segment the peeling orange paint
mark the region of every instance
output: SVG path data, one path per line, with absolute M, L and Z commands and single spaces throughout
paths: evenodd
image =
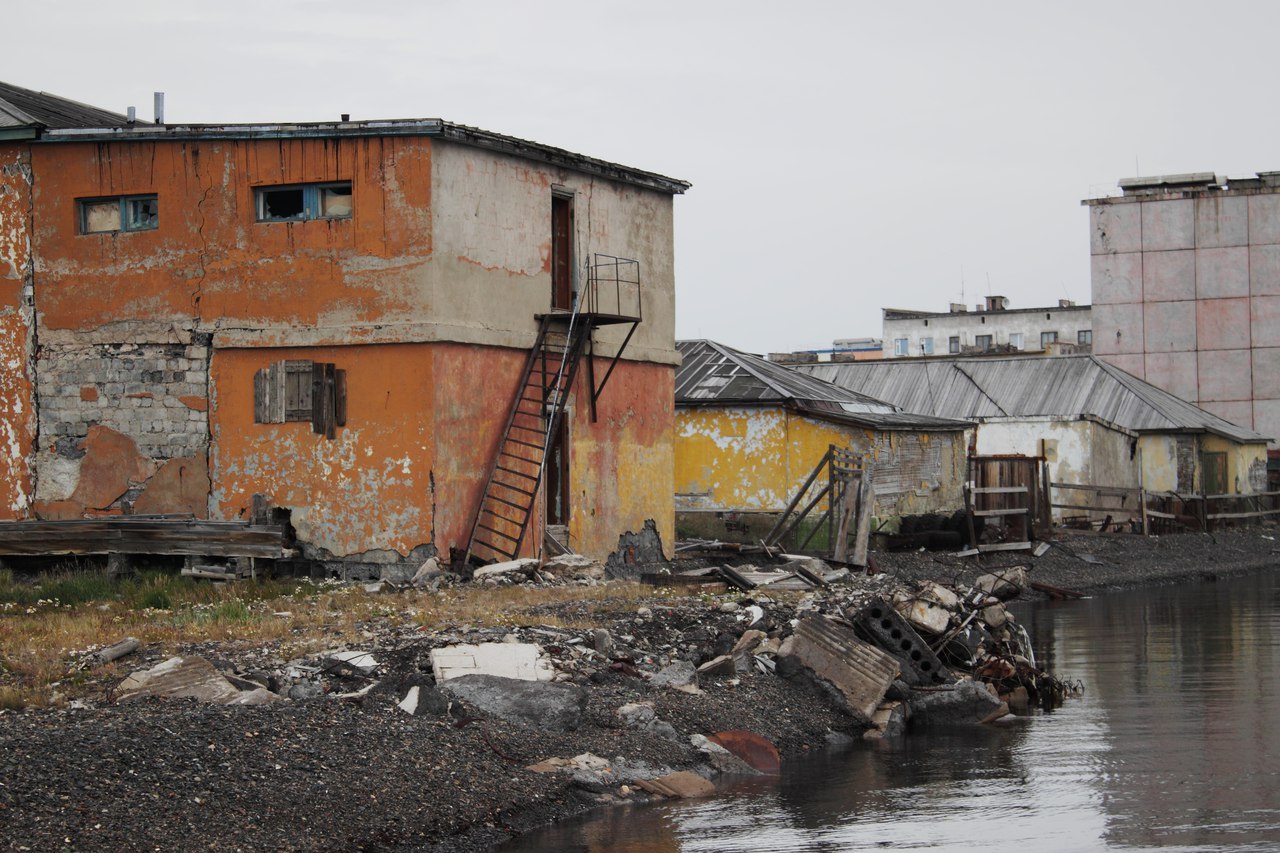
M 191 409 L 197 411 L 208 411 L 208 399 L 204 397 L 189 395 L 181 395 L 178 398 L 181 403 Z
M 234 327 L 332 323 L 337 316 L 357 323 L 408 315 L 425 307 L 412 283 L 411 271 L 431 256 L 431 141 L 425 138 L 374 137 L 353 139 L 244 140 L 75 143 L 39 146 L 32 151 L 33 167 L 41 177 L 34 192 L 35 250 L 41 259 L 41 310 L 48 329 L 85 330 L 121 321 L 195 322 Z M 352 218 L 286 222 L 256 222 L 255 186 L 353 180 Z M 148 232 L 78 234 L 76 198 L 155 193 L 159 201 L 159 227 Z
M 312 348 L 217 350 L 212 365 L 214 397 L 211 409 L 213 505 L 215 515 L 227 519 L 247 516 L 254 493 L 265 494 L 273 505 L 291 508 L 299 538 L 340 557 L 380 548 L 406 554 L 416 546 L 431 543 L 441 552 L 465 547 L 472 518 L 526 354 L 517 350 L 452 343 L 424 343 Z M 666 544 L 674 534 L 674 515 L 662 509 L 671 507 L 671 440 L 673 367 L 620 362 L 601 401 L 600 422 L 592 425 L 583 383 L 579 385 L 571 429 L 571 480 L 575 498 L 570 532 L 581 551 L 602 556 L 615 548 L 619 533 L 642 528 L 645 519 L 655 517 Z M 331 441 L 313 433 L 309 423 L 261 424 L 253 423 L 253 374 L 281 358 L 330 361 L 348 373 L 348 420 Z M 532 553 L 540 540 L 538 523 L 526 540 L 525 553 Z
M 674 485 L 674 368 L 661 365 L 619 362 L 597 404 L 598 423 L 592 424 L 584 367 L 576 388 L 570 434 L 571 503 L 570 538 L 576 550 L 599 557 L 616 550 L 620 533 L 642 531 L 646 519 L 653 519 L 668 556 L 672 553 L 675 533 L 673 505 Z
M 0 143 L 0 446 L 0 520 L 19 520 L 31 517 L 32 459 L 36 431 L 33 381 L 30 364 L 32 314 L 24 303 L 23 288 L 29 283 L 31 271 L 30 222 L 31 185 L 27 155 L 20 147 Z
M 273 505 L 293 509 L 292 520 L 300 539 L 340 557 L 382 548 L 405 554 L 417 545 L 431 542 L 430 487 L 434 439 L 430 403 L 434 385 L 430 347 L 409 345 L 318 348 L 217 350 L 211 362 L 213 397 L 210 409 L 212 504 L 215 515 L 222 518 L 247 517 L 254 493 L 264 494 Z M 347 375 L 348 420 L 331 441 L 313 432 L 310 423 L 254 424 L 254 373 L 282 358 L 332 362 Z

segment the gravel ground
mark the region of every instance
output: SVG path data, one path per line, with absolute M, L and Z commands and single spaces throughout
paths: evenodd
M 875 554 L 876 560 L 887 574 L 904 581 L 931 579 L 947 582 L 969 582 L 987 568 L 1011 565 L 1029 565 L 1031 580 L 1086 593 L 1198 579 L 1213 579 L 1280 565 L 1280 530 L 1272 525 L 1207 533 L 1193 533 L 1156 537 L 1121 534 L 1100 535 L 1070 531 L 1059 532 L 1048 552 L 1036 559 L 1027 552 L 999 552 L 986 555 L 981 565 L 971 558 L 957 558 L 946 553 L 915 552 Z
M 410 717 L 395 707 L 408 685 L 429 681 L 429 648 L 449 641 L 495 639 L 490 631 L 459 637 L 389 635 L 380 651 L 386 661 L 378 685 L 359 701 L 326 697 L 254 707 L 205 706 L 190 700 L 149 699 L 117 705 L 102 698 L 81 709 L 0 711 L 0 844 L 8 849 L 161 850 L 188 849 L 392 850 L 479 851 L 537 826 L 607 803 L 647 796 L 524 769 L 539 760 L 591 752 L 621 764 L 710 772 L 688 735 L 731 729 L 749 730 L 776 742 L 784 759 L 859 732 L 856 726 L 812 687 L 758 672 L 704 682 L 701 695 L 651 687 L 644 679 L 608 669 L 607 660 L 564 654 L 564 665 L 588 695 L 584 724 L 566 733 L 481 718 L 461 706 Z M 1108 588 L 1228 575 L 1275 565 L 1280 548 L 1273 528 L 1255 528 L 1242 532 L 1152 538 L 1066 534 L 1042 557 L 1003 552 L 985 561 L 987 567 L 1031 563 L 1031 579 L 1094 594 Z M 610 631 L 621 645 L 613 654 L 649 671 L 676 657 L 703 659 L 743 631 L 734 612 L 721 612 L 719 600 L 654 598 L 650 614 L 620 613 Z M 834 606 L 909 580 L 969 581 L 979 570 L 975 562 L 932 552 L 876 554 L 883 576 L 856 579 L 832 601 L 756 597 L 774 626 L 784 626 L 799 606 Z M 624 726 L 614 712 L 625 703 L 652 702 L 657 718 L 673 726 L 680 738 Z M 253 653 L 209 644 L 193 651 L 230 662 Z M 163 659 L 160 650 L 142 651 L 138 667 Z

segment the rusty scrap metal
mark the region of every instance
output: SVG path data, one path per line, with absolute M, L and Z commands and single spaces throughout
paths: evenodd
M 780 755 L 775 745 L 767 739 L 748 731 L 740 730 L 728 730 L 710 734 L 707 739 L 721 746 L 759 772 L 770 775 L 777 775 L 780 771 Z

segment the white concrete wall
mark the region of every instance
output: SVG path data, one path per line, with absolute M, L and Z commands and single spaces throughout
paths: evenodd
M 1274 438 L 1280 437 L 1280 193 L 1275 188 L 1097 199 L 1089 203 L 1094 352 L 1117 366 L 1226 419 Z
M 922 355 L 921 343 L 927 338 L 932 338 L 933 355 L 948 355 L 950 337 L 959 336 L 961 348 L 973 347 L 979 335 L 992 335 L 992 346 L 1011 344 L 1010 334 L 1019 333 L 1023 335 L 1023 351 L 1041 351 L 1041 332 L 1058 332 L 1058 342 L 1077 344 L 1079 331 L 1092 329 L 1090 306 L 1077 306 L 1070 308 L 1050 307 L 1033 311 L 1027 310 L 941 314 L 924 318 L 882 320 L 883 352 L 885 358 L 902 357 L 896 355 L 896 340 L 905 338 L 908 342 L 908 355 L 915 358 Z
M 530 346 L 536 327 L 533 315 L 549 311 L 551 295 L 551 209 L 553 192 L 573 194 L 575 234 L 575 280 L 584 277 L 584 263 L 594 252 L 639 260 L 642 321 L 626 350 L 626 357 L 678 365 L 674 342 L 674 273 L 672 196 L 462 145 L 439 142 L 433 145 L 433 254 L 428 275 L 434 319 L 457 325 L 463 339 L 521 347 Z M 611 327 L 597 332 L 598 354 L 605 354 L 625 335 L 625 327 Z

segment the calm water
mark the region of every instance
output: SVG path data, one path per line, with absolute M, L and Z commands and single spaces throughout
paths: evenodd
M 1085 601 L 1024 606 L 1018 613 L 1036 640 L 1039 660 L 1062 678 L 1084 682 L 1085 693 L 1054 712 L 960 732 L 916 732 L 894 744 L 859 745 L 851 751 L 786 767 L 781 781 L 746 783 L 713 800 L 605 810 L 577 823 L 553 828 L 503 850 L 570 851 L 835 851 L 889 848 L 999 851 L 1176 849 L 1183 850 L 1280 850 L 1280 586 L 1272 573 L 1238 579 L 1112 594 Z

